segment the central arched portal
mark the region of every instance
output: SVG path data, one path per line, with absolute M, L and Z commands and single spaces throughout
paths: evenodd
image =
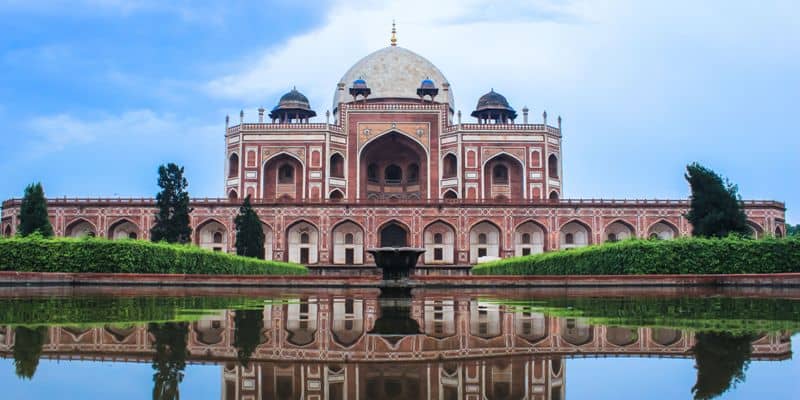
M 427 185 L 428 173 L 426 152 L 422 145 L 406 135 L 396 132 L 389 132 L 368 143 L 362 150 L 359 162 L 360 184 L 360 197 L 374 200 L 395 199 L 401 200 L 427 198 Z
M 408 232 L 400 224 L 393 222 L 384 226 L 380 231 L 380 247 L 408 247 Z

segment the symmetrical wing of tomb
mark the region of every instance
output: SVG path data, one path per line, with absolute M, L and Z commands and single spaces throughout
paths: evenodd
M 425 58 L 393 43 L 357 61 L 332 88 L 334 95 L 330 110 L 319 114 L 297 88 L 283 95 L 272 110 L 259 109 L 257 115 L 241 114 L 225 121 L 224 198 L 192 200 L 193 242 L 209 249 L 232 251 L 234 239 L 233 219 L 244 196 L 251 196 L 264 225 L 266 258 L 324 265 L 353 265 L 373 263 L 364 249 L 388 242 L 426 248 L 423 265 L 474 265 L 480 257 L 508 257 L 636 237 L 657 237 L 665 239 L 690 234 L 691 228 L 684 216 L 688 208 L 688 200 L 565 199 L 565 174 L 562 162 L 562 120 L 543 113 L 533 116 L 527 107 L 518 112 L 510 101 L 484 81 L 488 91 L 465 116 L 454 108 L 454 88 L 441 70 Z M 147 238 L 154 219 L 154 199 L 125 199 L 53 198 L 48 201 L 56 234 L 66 236 L 94 235 L 112 238 Z M 773 201 L 744 201 L 745 209 L 753 235 L 784 235 L 784 204 Z M 11 236 L 17 227 L 20 200 L 11 199 L 3 203 L 2 232 Z
M 583 319 L 554 317 L 481 300 L 471 296 L 416 296 L 410 300 L 410 317 L 419 326 L 416 333 L 397 335 L 375 333 L 376 321 L 383 317 L 378 290 L 351 291 L 346 295 L 301 295 L 266 304 L 262 309 L 263 322 L 259 343 L 246 367 L 237 359 L 235 311 L 217 311 L 188 324 L 187 362 L 222 365 L 223 399 L 290 398 L 416 398 L 424 399 L 507 398 L 564 399 L 566 366 L 570 358 L 618 356 L 692 358 L 696 339 L 692 332 L 680 329 L 592 325 Z M 116 322 L 98 326 L 52 326 L 48 328 L 41 358 L 64 361 L 83 360 L 151 363 L 155 355 L 155 338 L 146 327 Z M 752 340 L 752 360 L 781 360 L 791 357 L 790 334 L 773 332 Z M 0 356 L 10 358 L 14 356 L 15 326 L 0 326 Z

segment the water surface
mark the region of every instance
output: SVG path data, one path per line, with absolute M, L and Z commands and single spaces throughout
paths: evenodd
M 773 398 L 798 398 L 800 365 L 791 349 L 800 337 L 800 292 L 794 290 L 628 289 L 445 290 L 417 289 L 412 291 L 368 289 L 334 290 L 155 288 L 0 288 L 0 380 L 5 398 L 224 399 L 394 399 Z

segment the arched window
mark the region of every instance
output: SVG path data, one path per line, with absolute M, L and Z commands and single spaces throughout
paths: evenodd
M 300 234 L 300 243 L 303 244 L 309 244 L 310 242 L 310 237 L 308 233 L 304 232 Z
M 478 236 L 478 243 L 481 244 L 487 244 L 487 235 L 484 233 L 480 233 Z
M 294 168 L 288 164 L 284 164 L 279 168 L 278 173 L 278 184 L 290 184 L 294 183 Z
M 407 182 L 410 183 L 414 183 L 418 182 L 419 178 L 419 167 L 418 165 L 414 163 L 415 164 L 410 164 L 408 168 L 408 175 Z
M 354 235 L 351 233 L 346 233 L 344 239 L 345 244 L 353 244 L 354 242 Z
M 373 163 L 368 165 L 367 169 L 367 173 L 368 181 L 375 183 L 379 183 L 378 172 L 378 166 Z
M 339 190 L 333 190 L 330 194 L 329 198 L 332 200 L 336 200 L 336 201 L 344 199 L 343 198 L 343 193 Z
M 331 156 L 330 161 L 330 173 L 331 177 L 340 178 L 344 178 L 344 158 L 340 154 L 336 153 Z
M 443 162 L 443 178 L 452 178 L 457 176 L 457 171 L 458 169 L 457 164 L 457 160 L 456 156 L 452 154 L 449 154 L 444 157 Z
M 452 200 L 453 199 L 457 199 L 458 197 L 455 191 L 451 190 L 447 190 L 449 191 L 446 191 L 443 197 L 444 197 L 444 199 Z
M 229 199 L 234 200 L 238 198 L 238 195 L 236 191 L 235 190 L 231 190 L 228 195 Z
M 531 242 L 531 235 L 528 233 L 523 233 L 521 237 L 522 244 L 530 244 Z
M 571 233 L 567 233 L 565 236 L 565 243 L 569 245 L 574 244 L 574 235 Z
M 555 154 L 551 154 L 548 158 L 548 173 L 550 178 L 552 178 L 556 179 L 559 177 L 558 164 L 558 160 Z
M 443 235 L 440 233 L 435 233 L 433 238 L 434 244 L 442 244 L 443 242 Z
M 228 177 L 231 178 L 235 177 L 239 175 L 239 159 L 238 155 L 234 153 L 230 155 L 229 160 L 229 173 Z
M 508 184 L 508 169 L 505 165 L 499 164 L 494 166 L 493 171 L 493 184 Z
M 552 200 L 558 200 L 559 198 L 559 196 L 557 192 L 556 191 L 552 191 L 549 196 L 549 199 Z
M 398 166 L 393 164 L 386 167 L 384 173 L 384 184 L 400 184 L 402 181 L 402 169 Z
M 223 234 L 220 232 L 214 232 L 213 237 L 213 243 L 214 243 L 218 244 L 223 242 Z

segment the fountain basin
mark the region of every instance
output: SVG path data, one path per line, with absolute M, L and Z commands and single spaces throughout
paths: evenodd
M 427 250 L 421 248 L 401 247 L 381 247 L 366 250 L 373 256 L 377 267 L 381 268 L 384 280 L 400 280 L 408 278 L 412 269 L 416 266 L 419 256 Z

